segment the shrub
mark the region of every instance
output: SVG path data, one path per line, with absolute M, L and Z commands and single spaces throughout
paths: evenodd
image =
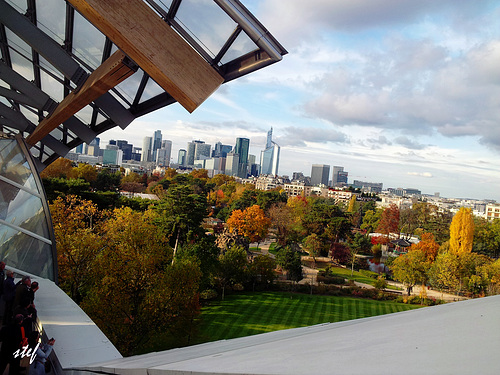
M 200 293 L 200 299 L 203 300 L 210 300 L 214 299 L 218 297 L 218 295 L 216 291 L 212 289 L 208 289 L 203 291 Z

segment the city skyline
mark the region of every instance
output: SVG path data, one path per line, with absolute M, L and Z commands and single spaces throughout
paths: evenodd
M 500 200 L 500 167 L 499 163 L 500 141 L 500 72 L 497 66 L 500 53 L 499 1 L 473 3 L 444 0 L 438 3 L 428 1 L 416 2 L 403 0 L 397 3 L 375 0 L 360 7 L 358 2 L 312 0 L 307 14 L 302 15 L 303 3 L 296 0 L 287 1 L 287 13 L 276 0 L 243 2 L 282 43 L 289 52 L 280 63 L 223 86 L 191 115 L 176 104 L 137 119 L 123 131 L 117 129 L 101 134 L 101 140 L 126 139 L 139 146 L 144 136 L 152 136 L 160 128 L 164 137 L 173 141 L 172 156 L 192 140 L 201 139 L 213 146 L 217 141 L 233 145 L 237 137 L 250 138 L 250 153 L 258 156 L 265 147 L 267 130 L 273 127 L 276 143 L 281 146 L 279 174 L 291 176 L 294 171 L 309 174 L 312 164 L 341 165 L 349 172 L 349 180 L 380 181 L 390 187 L 416 187 L 429 195 L 439 191 L 442 196 Z M 298 19 L 302 27 L 295 27 Z

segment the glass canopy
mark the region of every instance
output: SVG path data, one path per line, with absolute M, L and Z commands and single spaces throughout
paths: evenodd
M 118 49 L 111 39 L 75 10 L 70 0 L 0 0 L 0 130 L 9 135 L 21 134 L 25 139 L 34 132 L 40 122 L 51 114 L 63 99 L 73 91 L 79 90 L 86 78 Z M 269 33 L 259 21 L 237 0 L 143 0 L 148 7 L 173 30 L 227 82 L 279 61 L 287 52 Z M 57 127 L 30 148 L 40 170 L 81 143 L 89 143 L 99 134 L 116 126 L 126 127 L 136 118 L 177 101 L 144 71 L 139 62 L 135 62 L 137 70 L 130 77 L 87 105 Z
M 57 280 L 57 268 L 55 248 L 55 243 L 50 216 L 42 184 L 26 145 L 21 137 L 6 137 L 0 132 L 0 259 L 12 267 L 52 280 Z

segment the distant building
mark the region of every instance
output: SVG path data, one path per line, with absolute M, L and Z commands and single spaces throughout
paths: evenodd
M 225 174 L 229 176 L 237 176 L 238 172 L 239 164 L 239 155 L 233 152 L 229 152 L 231 153 L 228 153 L 226 159 Z
M 311 174 L 311 185 L 315 186 L 319 185 L 323 185 L 328 186 L 330 170 L 330 166 L 328 165 L 318 164 L 314 164 L 312 165 Z
M 156 164 L 159 166 L 169 167 L 170 166 L 170 162 L 172 145 L 172 141 L 168 140 L 163 140 L 162 143 L 161 148 L 156 151 L 157 155 L 156 156 Z
M 155 161 L 157 156 L 157 150 L 161 148 L 162 140 L 162 134 L 160 130 L 156 130 L 154 133 L 152 150 L 151 161 Z
M 220 142 L 217 142 L 215 145 L 214 149 L 212 152 L 212 157 L 226 157 L 228 153 L 232 151 L 232 146 L 228 145 L 224 145 Z
M 195 140 L 191 142 L 187 142 L 187 147 L 186 166 L 190 166 L 194 165 L 194 160 L 196 159 L 200 159 L 199 157 L 202 152 L 202 147 L 197 146 L 205 144 L 205 141 Z M 203 148 L 203 154 L 205 154 L 207 148 Z M 206 154 L 206 158 L 210 157 L 210 153 L 209 152 L 207 156 Z
M 146 162 L 151 162 L 152 160 L 152 149 L 153 141 L 152 137 L 144 137 L 143 140 L 143 145 L 142 150 L 141 161 Z
M 122 164 L 123 152 L 121 149 L 120 151 L 116 145 L 116 149 L 111 148 L 107 148 L 103 150 L 103 157 L 102 164 L 105 165 L 118 165 L 118 166 Z M 107 145 L 110 146 L 114 146 L 112 145 Z
M 178 165 L 181 166 L 186 166 L 187 164 L 187 151 L 183 149 L 179 149 L 178 154 Z
M 496 204 L 491 203 L 486 205 L 486 216 L 487 220 L 491 220 L 498 219 L 500 218 L 500 204 L 494 203 Z
M 344 167 L 340 166 L 333 166 L 332 171 L 332 186 L 343 186 L 347 185 L 348 181 L 348 172 L 344 171 Z
M 278 175 L 279 162 L 280 152 L 280 147 L 276 143 L 272 141 L 272 127 L 267 135 L 267 139 L 266 146 L 265 150 L 261 151 L 260 168 L 260 174 L 271 175 Z
M 375 192 L 379 193 L 382 192 L 383 188 L 383 183 L 375 183 L 367 182 L 356 180 L 354 180 L 352 185 L 354 188 L 358 188 L 365 192 Z
M 238 177 L 242 178 L 246 178 L 248 174 L 249 152 L 249 146 L 250 140 L 247 138 L 236 138 L 236 142 L 234 152 L 239 155 Z

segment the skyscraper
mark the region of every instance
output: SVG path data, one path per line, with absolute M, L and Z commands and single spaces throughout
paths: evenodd
M 248 173 L 248 160 L 249 146 L 250 140 L 247 138 L 236 138 L 236 142 L 234 152 L 239 155 L 238 177 L 246 178 Z
M 178 154 L 178 162 L 179 166 L 186 166 L 187 160 L 187 151 L 183 149 L 179 149 Z
M 168 140 L 163 140 L 161 144 L 161 148 L 157 150 L 156 163 L 157 165 L 162 166 L 170 166 L 170 162 L 172 145 L 172 141 Z
M 321 184 L 327 186 L 329 181 L 330 167 L 329 165 L 315 164 L 312 165 L 311 176 L 311 185 L 315 186 Z
M 224 159 L 227 155 L 227 153 L 231 152 L 232 148 L 232 146 L 228 145 L 224 145 L 220 142 L 217 142 L 212 153 L 212 157 L 224 157 Z
M 152 160 L 152 146 L 153 142 L 152 137 L 144 137 L 142 150 L 141 161 L 146 162 L 151 162 Z
M 236 176 L 238 172 L 239 160 L 239 155 L 233 152 L 227 153 L 225 169 L 225 174 L 231 176 Z
M 332 171 L 332 186 L 337 186 L 347 184 L 348 171 L 344 171 L 344 167 L 340 166 L 333 166 Z
M 161 148 L 162 140 L 162 135 L 160 130 L 158 130 L 154 132 L 153 143 L 151 158 L 151 161 L 155 161 L 156 159 L 157 150 Z
M 272 127 L 267 136 L 266 149 L 261 151 L 260 170 L 260 174 L 278 175 L 279 160 L 280 148 L 276 143 L 272 141 Z
M 194 160 L 196 160 L 196 150 L 197 144 L 203 144 L 206 142 L 198 140 L 193 140 L 195 141 L 189 142 L 187 144 L 187 156 L 186 165 L 191 166 L 194 164 Z

